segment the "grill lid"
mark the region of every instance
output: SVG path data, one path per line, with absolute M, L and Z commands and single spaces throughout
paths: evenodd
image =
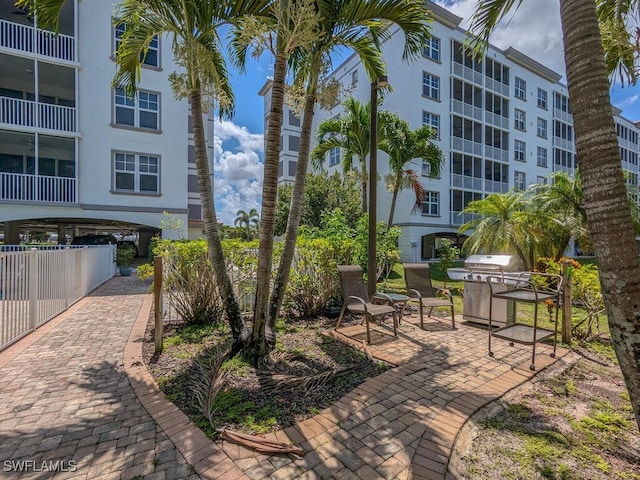
M 471 270 L 479 269 L 482 270 L 496 270 L 506 272 L 512 272 L 517 270 L 517 257 L 512 255 L 485 255 L 477 254 L 475 255 L 470 255 L 465 261 L 464 265 L 466 269 Z

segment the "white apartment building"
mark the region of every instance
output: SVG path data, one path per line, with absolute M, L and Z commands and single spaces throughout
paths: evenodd
M 190 236 L 199 236 L 202 223 L 188 105 L 186 101 L 175 101 L 167 77 L 175 69 L 170 38 L 158 38 L 152 43 L 144 60 L 141 82 L 137 94 L 130 98 L 123 89 L 113 87 L 112 82 L 116 69 L 114 54 L 123 30 L 112 25 L 116 2 L 101 0 L 66 2 L 61 19 L 59 36 L 38 27 L 37 20 L 15 7 L 12 0 L 0 0 L 0 164 L 0 222 L 4 228 L 5 243 L 18 243 L 20 234 L 32 229 L 58 230 L 60 236 L 95 232 L 134 231 L 139 233 L 142 254 L 150 237 L 158 232 L 167 212 L 182 221 L 183 231 L 164 231 L 165 236 Z M 211 120 L 207 125 L 209 138 L 214 134 Z
M 431 40 L 424 47 L 422 58 L 411 63 L 402 61 L 403 37 L 398 31 L 384 45 L 384 55 L 393 92 L 385 94 L 380 108 L 400 114 L 414 129 L 427 123 L 439 132 L 437 144 L 444 153 L 445 163 L 440 179 L 429 179 L 429 164 L 418 165 L 416 160 L 412 168 L 423 173 L 422 183 L 428 191 L 427 201 L 423 203 L 421 214 L 410 215 L 414 200 L 412 191 L 400 192 L 393 222 L 401 228 L 400 246 L 402 261 L 418 261 L 435 257 L 441 238 L 448 238 L 460 245 L 463 239 L 457 236 L 458 227 L 471 219 L 461 212 L 468 203 L 494 192 L 506 192 L 513 187 L 524 189 L 531 184 L 545 182 L 553 171 L 573 172 L 576 162 L 571 110 L 566 86 L 560 83 L 561 75 L 511 47 L 504 50 L 490 46 L 482 62 L 475 61 L 462 49 L 467 33 L 459 26 L 462 19 L 432 2 L 428 2 L 433 16 Z M 342 83 L 345 96 L 352 96 L 365 103 L 370 100 L 371 86 L 361 62 L 354 54 L 333 71 L 333 76 Z M 638 185 L 638 126 L 619 115 L 617 109 L 615 118 L 620 144 L 623 166 L 631 183 Z M 299 120 L 291 121 L 291 114 L 285 110 L 281 154 L 280 182 L 290 182 L 294 178 L 298 142 L 294 138 Z M 378 220 L 387 220 L 391 198 L 380 179 L 378 186 Z M 314 125 L 343 113 L 339 103 L 332 110 L 316 112 Z M 341 152 L 336 150 L 328 154 L 325 164 L 330 173 L 341 166 Z M 381 179 L 389 172 L 384 152 L 378 151 L 378 171 Z M 269 111 L 269 82 L 259 93 L 265 97 L 265 118 Z

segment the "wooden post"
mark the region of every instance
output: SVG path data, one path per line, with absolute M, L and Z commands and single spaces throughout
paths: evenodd
M 571 347 L 572 337 L 572 305 L 571 282 L 571 272 L 570 261 L 563 261 L 562 268 L 562 276 L 563 280 L 562 293 L 562 342 Z
M 162 282 L 163 280 L 162 257 L 158 256 L 154 256 L 154 303 L 155 337 L 155 353 L 161 353 L 163 349 L 163 325 L 162 318 L 163 314 L 162 301 Z

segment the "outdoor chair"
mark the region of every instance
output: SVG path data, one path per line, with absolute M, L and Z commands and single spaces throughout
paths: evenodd
M 407 294 L 411 301 L 419 304 L 420 324 L 421 328 L 424 329 L 424 307 L 429 308 L 428 316 L 431 317 L 434 307 L 450 307 L 451 313 L 452 328 L 456 329 L 455 322 L 455 317 L 452 296 L 449 290 L 444 288 L 434 288 L 431 281 L 430 268 L 427 263 L 404 263 L 405 279 L 407 290 Z
M 361 266 L 349 265 L 338 265 L 338 269 L 340 276 L 340 280 L 344 302 L 339 316 L 335 325 L 335 331 L 339 328 L 341 321 L 347 309 L 351 313 L 363 315 L 366 326 L 366 333 L 367 343 L 371 344 L 369 321 L 378 317 L 381 319 L 388 314 L 393 315 L 393 326 L 394 336 L 397 336 L 397 319 L 396 310 L 389 297 L 389 305 L 385 305 L 375 304 L 370 301 L 363 278 L 363 272 Z M 384 293 L 379 295 L 384 298 Z

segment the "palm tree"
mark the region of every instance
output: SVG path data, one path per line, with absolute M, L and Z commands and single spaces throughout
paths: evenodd
M 154 37 L 168 34 L 173 37 L 173 48 L 175 61 L 182 69 L 181 73 L 175 72 L 170 75 L 170 81 L 177 99 L 188 99 L 192 116 L 196 165 L 209 258 L 212 263 L 217 285 L 223 298 L 234 341 L 232 351 L 236 352 L 244 348 L 248 333 L 228 276 L 216 216 L 212 184 L 207 157 L 203 120 L 203 103 L 215 100 L 222 114 L 231 114 L 233 110 L 233 94 L 227 73 L 224 57 L 221 51 L 218 30 L 222 25 L 238 21 L 248 15 L 263 15 L 269 4 L 268 0 L 194 0 L 187 2 L 177 2 L 158 0 L 124 0 L 117 10 L 114 22 L 124 25 L 125 33 L 117 53 L 117 71 L 114 81 L 115 85 L 126 86 L 129 94 L 134 94 L 141 72 L 140 63 Z M 34 8 L 37 15 L 55 26 L 65 0 L 23 0 L 24 4 Z
M 617 65 L 614 61 L 605 62 L 605 54 L 594 0 L 560 0 L 560 8 L 569 94 L 572 104 L 574 130 L 583 186 L 586 217 L 600 274 L 600 279 L 612 340 L 631 400 L 637 423 L 640 428 L 640 369 L 637 362 L 640 357 L 640 302 L 640 263 L 636 250 L 632 217 L 626 190 L 610 98 L 607 66 Z M 490 32 L 515 4 L 519 5 L 523 0 L 479 0 L 470 30 L 479 35 L 476 46 L 487 42 Z M 615 7 L 600 10 L 602 20 L 612 20 L 624 25 L 626 15 L 638 8 L 638 0 L 598 0 L 597 4 Z M 619 57 L 618 66 L 625 67 L 624 54 Z M 627 35 L 628 44 L 632 43 Z
M 330 54 L 339 47 L 350 47 L 359 56 L 370 78 L 378 78 L 386 72 L 378 44 L 380 35 L 383 39 L 388 27 L 379 20 L 385 19 L 399 26 L 405 36 L 404 58 L 411 59 L 420 51 L 428 34 L 425 23 L 428 14 L 423 3 L 406 4 L 404 0 L 381 1 L 361 0 L 351 1 L 329 0 L 316 3 L 322 15 L 320 26 L 321 33 L 307 51 L 298 50 L 298 55 L 294 56 L 293 69 L 296 74 L 296 82 L 305 85 L 303 116 L 300 144 L 283 250 L 276 275 L 269 306 L 269 319 L 273 328 L 283 302 L 294 252 L 302 210 L 315 104 L 320 96 L 326 104 L 327 91 L 331 92 L 332 82 L 321 83 L 322 78 L 331 63 Z
M 237 211 L 237 216 L 234 221 L 234 225 L 242 227 L 244 224 L 245 232 L 245 238 L 248 242 L 252 240 L 252 230 L 258 230 L 259 222 L 259 214 L 255 208 L 251 208 L 249 212 L 247 212 L 241 209 Z
M 389 160 L 390 173 L 386 178 L 387 188 L 392 194 L 392 198 L 387 225 L 387 230 L 392 227 L 398 192 L 405 189 L 412 189 L 415 194 L 415 202 L 411 213 L 420 210 L 425 199 L 425 190 L 420 180 L 420 176 L 415 170 L 406 168 L 408 164 L 415 159 L 419 159 L 428 163 L 430 167 L 429 178 L 438 178 L 444 161 L 443 153 L 433 142 L 437 137 L 437 132 L 425 124 L 412 132 L 407 121 L 400 119 L 397 115 L 386 112 L 381 112 L 382 122 L 382 139 L 379 145 L 381 150 L 387 153 Z
M 491 194 L 481 200 L 472 201 L 464 208 L 463 213 L 469 213 L 478 215 L 474 219 L 462 225 L 459 229 L 459 234 L 465 234 L 470 231 L 474 231 L 463 244 L 463 252 L 472 253 L 517 254 L 526 271 L 532 267 L 532 252 L 534 248 L 536 235 L 531 226 L 527 213 L 527 203 L 523 192 L 513 190 L 506 194 Z
M 342 169 L 345 173 L 354 169 L 354 156 L 356 158 L 361 174 L 363 212 L 367 212 L 368 203 L 367 196 L 368 175 L 367 170 L 367 160 L 370 149 L 370 103 L 364 104 L 350 96 L 343 104 L 345 115 L 339 118 L 335 118 L 323 121 L 318 127 L 316 135 L 317 144 L 311 154 L 312 162 L 315 168 L 322 168 L 327 153 L 335 148 L 343 149 Z M 377 122 L 381 131 L 382 129 L 381 122 Z

